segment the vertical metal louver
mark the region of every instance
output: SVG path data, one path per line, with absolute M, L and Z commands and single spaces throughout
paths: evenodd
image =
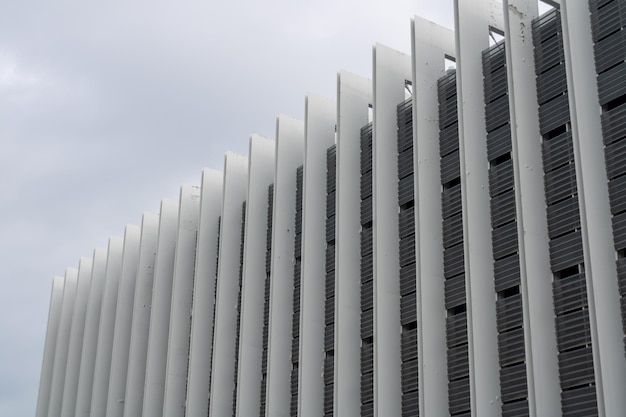
M 265 417 L 266 401 L 267 377 L 268 338 L 269 328 L 270 281 L 271 273 L 271 249 L 272 239 L 273 209 L 274 183 L 268 187 L 268 204 L 267 223 L 266 246 L 266 265 L 265 272 L 264 295 L 263 325 L 262 348 L 261 374 L 260 403 L 259 416 Z
M 235 348 L 234 375 L 233 404 L 233 417 L 236 415 L 237 401 L 238 366 L 240 339 L 241 317 L 242 284 L 244 259 L 244 249 L 246 208 L 246 204 L 245 200 L 242 204 L 242 209 L 240 243 L 240 260 L 238 282 L 237 314 L 236 325 Z
M 438 82 L 439 116 L 439 126 L 440 130 L 439 141 L 441 162 L 442 210 L 442 222 L 444 246 L 444 266 L 446 322 L 447 358 L 449 412 L 451 416 L 470 416 L 470 397 L 469 362 L 468 352 L 465 275 L 464 262 L 464 240 L 462 230 L 462 210 L 460 176 L 457 107 L 456 74 L 455 70 L 449 70 Z
M 505 43 L 502 41 L 483 51 L 482 58 L 484 82 L 485 111 L 490 187 L 490 200 L 493 256 L 494 264 L 494 286 L 496 290 L 496 316 L 498 341 L 500 385 L 503 417 L 524 416 L 529 414 L 525 353 L 522 296 L 520 289 L 518 242 L 513 167 L 511 156 L 511 130 L 505 52 Z
M 593 364 L 590 328 L 587 305 L 586 283 L 584 273 L 582 244 L 574 157 L 570 129 L 570 117 L 566 81 L 560 11 L 556 9 L 534 20 L 532 27 L 538 85 L 540 131 L 543 141 L 542 147 L 549 236 L 550 264 L 553 277 L 553 293 L 557 339 L 558 362 L 562 411 L 564 415 L 578 415 L 593 416 L 598 415 Z M 542 86 L 552 86 L 542 91 Z
M 402 416 L 419 416 L 419 410 L 417 340 L 417 313 L 415 285 L 416 277 L 414 195 L 413 134 L 412 97 L 397 106 L 397 145 L 398 153 L 397 157 L 398 173 L 398 199 L 399 213 L 398 217 L 399 235 L 400 301 L 401 339 L 401 381 L 402 401 L 401 406 Z
M 599 100 L 602 111 L 601 117 L 609 191 L 609 200 L 611 209 L 615 249 L 617 253 L 616 267 L 621 300 L 621 313 L 623 328 L 626 329 L 626 271 L 623 267 L 626 263 L 626 104 L 626 28 L 626 5 L 623 1 L 611 0 L 589 0 L 590 7 L 596 71 L 598 79 Z
M 290 393 L 291 397 L 290 404 L 290 416 L 295 417 L 298 413 L 298 385 L 299 353 L 300 317 L 301 275 L 301 259 L 302 237 L 302 219 L 303 197 L 303 167 L 301 164 L 296 171 L 295 221 L 294 256 L 293 301 L 292 322 L 292 337 L 291 360 L 292 366 L 290 378 Z
M 335 206 L 336 184 L 336 144 L 327 149 L 326 170 L 326 251 L 325 274 L 325 317 L 324 324 L 325 328 L 324 337 L 324 347 L 325 357 L 323 373 L 324 385 L 324 417 L 330 417 L 334 415 L 334 376 L 335 304 Z
M 360 384 L 361 402 L 361 417 L 374 417 L 373 349 L 373 303 L 369 294 L 373 294 L 373 244 L 372 235 L 373 231 L 372 224 L 372 188 L 366 184 L 372 184 L 372 138 L 372 124 L 370 123 L 361 129 L 361 149 L 360 170 L 361 176 L 360 180 L 361 188 L 361 310 L 361 380 Z

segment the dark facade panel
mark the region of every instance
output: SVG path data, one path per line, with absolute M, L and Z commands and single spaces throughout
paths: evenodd
M 527 397 L 527 380 L 526 367 L 525 363 L 521 363 L 507 367 L 500 368 L 501 394 L 502 401 L 506 403 L 517 400 L 524 399 Z
M 448 349 L 447 353 L 448 369 L 448 377 L 450 381 L 455 380 L 461 378 L 469 376 L 468 344 L 464 344 L 457 346 Z
M 599 75 L 597 79 L 598 85 L 599 102 L 602 106 L 626 94 L 626 63 L 622 62 L 603 73 Z
M 469 378 L 463 378 L 461 379 L 449 382 L 449 390 L 448 394 L 449 402 L 449 410 L 452 416 L 468 416 L 471 414 L 463 414 L 470 411 L 470 383 Z
M 624 211 L 626 211 L 626 176 L 622 176 L 615 179 L 609 180 L 609 196 L 611 209 L 611 213 L 614 215 Z
M 511 137 L 510 124 L 507 124 L 488 132 L 487 137 L 487 156 L 490 161 L 512 151 L 511 144 Z
M 467 314 L 464 312 L 459 314 L 453 315 L 449 315 L 446 319 L 446 325 L 447 343 L 448 349 L 463 344 L 467 344 Z
M 401 179 L 398 184 L 398 201 L 401 206 L 410 202 L 414 200 L 414 178 L 413 174 L 408 175 L 408 176 Z
M 442 184 L 445 184 L 460 176 L 459 159 L 459 151 L 457 150 L 442 158 L 440 167 L 441 173 L 441 180 Z
M 512 222 L 504 225 L 492 230 L 493 252 L 493 256 L 495 260 L 500 259 L 517 252 L 518 247 L 517 230 L 517 221 Z
M 626 106 L 620 106 L 610 110 L 604 111 L 601 116 L 602 129 L 604 142 L 607 147 L 607 156 L 609 155 L 608 148 L 610 143 L 617 141 L 626 137 Z
M 415 263 L 413 263 L 400 268 L 400 295 L 403 296 L 416 291 L 416 267 Z
M 563 63 L 557 65 L 538 75 L 536 79 L 537 85 L 538 105 L 542 105 L 550 100 L 562 95 L 566 92 L 567 88 L 566 74 L 565 69 L 565 64 Z
M 591 16 L 592 32 L 594 41 L 597 42 L 614 32 L 619 31 L 626 23 L 626 11 L 621 6 L 621 1 L 612 1 L 614 2 L 609 2 L 604 5 L 593 8 Z
M 616 250 L 620 250 L 626 248 L 626 213 L 621 213 L 612 217 L 613 232 L 614 244 Z
M 624 164 L 624 160 L 626 160 L 626 140 L 619 140 L 619 141 L 608 144 L 605 149 L 607 175 L 610 180 L 626 173 L 626 164 Z M 626 111 L 623 114 L 625 121 L 626 119 Z M 623 123 L 626 127 L 626 122 Z M 624 105 L 624 111 L 626 108 Z
M 414 173 L 413 172 L 413 149 L 409 148 L 398 155 L 398 178 L 402 178 Z
M 550 238 L 554 238 L 565 233 L 572 231 L 580 227 L 580 220 L 578 196 L 574 195 L 550 206 L 547 207 L 548 233 Z
M 571 133 L 570 131 L 566 131 L 555 137 L 548 140 L 544 140 L 542 146 L 542 153 L 544 169 L 546 173 L 551 171 L 568 163 L 574 161 L 574 156 Z
M 417 357 L 417 328 L 403 331 L 401 335 L 401 357 L 402 361 L 406 361 L 418 358 Z
M 466 303 L 465 275 L 463 274 L 445 280 L 445 308 L 450 309 L 461 305 Z
M 461 187 L 460 183 L 452 187 L 444 189 L 442 193 L 442 217 L 445 218 L 449 217 L 461 212 L 462 208 L 461 199 Z
M 416 294 L 408 294 L 400 298 L 400 321 L 402 325 L 405 325 L 417 321 L 417 317 Z
M 569 105 L 569 99 L 567 94 L 563 94 L 540 106 L 539 113 L 540 134 L 544 135 L 568 122 L 570 118 Z
M 576 231 L 551 240 L 549 244 L 551 266 L 553 271 L 559 271 L 569 267 L 577 265 L 583 261 L 583 253 L 581 231 Z
M 550 205 L 560 200 L 573 195 L 577 193 L 576 174 L 574 164 L 567 164 L 553 171 L 546 173 L 544 178 L 547 204 Z
M 488 132 L 492 131 L 501 126 L 509 122 L 509 99 L 508 95 L 503 95 L 494 101 L 486 105 L 485 111 L 486 115 L 486 128 Z
M 443 241 L 444 247 L 450 247 L 463 241 L 463 223 L 462 212 L 455 215 L 444 219 L 443 222 Z
M 399 217 L 399 238 L 401 239 L 415 232 L 415 216 L 414 209 L 415 208 L 411 207 L 406 209 L 400 210 Z
M 562 410 L 564 416 L 579 417 L 594 417 L 599 415 L 597 410 L 596 389 L 594 385 L 588 385 L 569 390 L 562 391 L 561 395 L 562 401 Z
M 418 361 L 415 359 L 408 361 L 404 361 L 401 365 L 401 382 L 403 394 L 410 391 L 417 391 L 418 387 Z
M 446 279 L 450 278 L 450 277 L 464 273 L 464 251 L 463 244 L 459 244 L 451 247 L 444 250 L 444 275 Z
M 513 296 L 497 300 L 496 304 L 497 318 L 497 328 L 498 332 L 503 332 L 523 326 L 522 298 L 520 294 L 518 294 Z
M 517 253 L 504 258 L 494 261 L 495 291 L 499 292 L 520 284 L 520 274 L 519 259 Z
M 523 330 L 521 327 L 510 331 L 504 332 L 498 334 L 499 358 L 500 366 L 503 367 L 522 362 L 525 360 L 524 337 Z
M 493 228 L 497 228 L 503 224 L 507 223 L 516 218 L 516 209 L 515 194 L 513 189 L 510 190 L 498 195 L 491 199 L 491 223 Z
M 507 161 L 493 167 L 489 171 L 489 189 L 491 197 L 493 197 L 505 191 L 512 189 L 514 185 L 514 180 L 513 165 L 511 160 L 507 160 Z
M 611 67 L 623 61 L 624 56 L 626 56 L 626 33 L 623 31 L 617 31 L 598 42 L 594 45 L 595 55 L 596 70 L 598 74 L 602 73 Z
M 583 273 L 579 273 L 553 281 L 554 293 L 555 314 L 562 315 L 569 312 L 587 307 L 587 295 L 585 275 Z
M 567 350 L 589 345 L 591 343 L 591 339 L 588 310 L 584 309 L 581 309 L 561 315 L 556 317 L 557 340 L 557 344 L 561 352 Z
M 458 126 L 458 122 L 455 122 L 440 131 L 440 139 L 439 143 L 440 151 L 440 156 L 443 157 L 449 154 L 454 151 L 459 149 Z
M 558 359 L 561 379 L 563 389 L 569 389 L 577 386 L 590 384 L 594 383 L 593 355 L 591 346 L 587 346 L 582 348 L 561 353 Z

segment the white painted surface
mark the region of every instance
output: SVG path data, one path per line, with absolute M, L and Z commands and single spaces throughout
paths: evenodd
M 63 295 L 63 301 L 56 344 L 50 391 L 50 395 L 48 407 L 45 411 L 44 416 L 57 416 L 61 414 L 62 401 L 64 392 L 66 369 L 68 358 L 68 354 L 70 343 L 70 333 L 77 290 L 78 269 L 74 268 L 67 268 L 65 273 Z
M 415 16 L 412 24 L 413 78 L 413 128 L 415 196 L 416 284 L 418 334 L 419 388 L 420 415 L 437 416 L 448 416 L 447 350 L 446 333 L 443 257 L 443 240 L 441 222 L 442 216 L 440 170 L 438 95 L 437 80 L 445 74 L 445 58 L 454 56 L 454 33 L 450 30 Z
M 107 277 L 107 270 L 109 265 L 116 265 L 116 270 L 121 262 L 123 240 L 119 237 L 111 237 L 107 249 L 96 248 L 94 254 L 94 260 L 89 298 L 85 321 L 85 328 L 78 385 L 75 415 L 79 417 L 88 417 L 90 412 L 98 343 L 98 338 L 103 296 Z
M 337 105 L 337 147 L 336 212 L 335 295 L 336 299 L 335 322 L 335 376 L 334 409 L 337 416 L 360 416 L 360 382 L 360 355 L 360 188 L 360 129 L 368 123 L 369 106 L 372 101 L 372 80 L 342 70 L 337 77 L 338 100 Z
M 623 414 L 626 409 L 626 361 L 621 320 L 620 299 L 618 290 L 608 189 L 599 107 L 597 83 L 590 81 L 596 78 L 595 64 L 588 2 L 562 1 L 561 12 L 569 102 L 580 208 L 588 299 L 590 309 L 589 313 L 593 347 L 598 409 L 600 415 L 613 416 Z
M 546 209 L 542 163 L 542 153 L 539 128 L 538 106 L 533 42 L 532 37 L 532 20 L 538 16 L 538 6 L 535 0 L 504 0 L 505 37 L 509 104 L 511 123 L 512 157 L 514 167 L 518 244 L 522 301 L 524 310 L 524 330 L 527 376 L 528 400 L 530 416 L 560 415 L 560 396 L 551 273 L 550 269 Z
M 323 378 L 324 356 L 325 294 L 325 257 L 326 237 L 327 149 L 335 143 L 336 103 L 332 100 L 309 94 L 306 99 L 305 112 L 305 123 L 303 189 L 302 240 L 301 259 L 300 332 L 298 415 L 302 417 L 316 417 L 324 414 L 324 382 Z
M 165 376 L 170 319 L 172 287 L 175 252 L 177 244 L 178 220 L 178 202 L 170 199 L 164 199 L 161 204 L 160 222 L 157 251 L 155 263 L 151 310 L 147 354 L 142 416 L 147 417 L 162 417 L 165 383 Z M 129 413 L 126 417 L 132 417 Z
M 472 415 L 488 417 L 500 416 L 501 411 L 495 304 L 492 239 L 487 231 L 491 230 L 489 184 L 486 145 L 485 108 L 483 90 L 482 51 L 489 47 L 489 0 L 454 0 L 457 70 L 457 90 L 460 166 L 462 195 L 465 268 L 467 299 L 468 337 Z
M 74 417 L 82 348 L 85 328 L 85 319 L 91 283 L 92 267 L 94 262 L 93 258 L 81 258 L 79 263 L 78 276 L 75 304 L 72 314 L 72 320 L 67 358 L 67 362 L 63 392 L 61 412 L 53 415 L 59 415 L 63 417 Z M 56 407 L 50 411 L 56 411 Z
M 288 417 L 290 413 L 290 388 L 293 291 L 293 257 L 295 217 L 296 171 L 303 161 L 304 131 L 304 122 L 281 114 L 277 119 L 276 164 L 274 187 L 271 275 L 267 378 L 266 417 Z
M 112 343 L 111 357 L 109 378 L 105 401 L 106 401 L 106 417 L 122 417 L 129 353 L 134 296 L 137 279 L 140 248 L 140 241 L 144 226 L 140 227 L 128 225 L 125 230 L 123 258 L 119 284 Z M 96 403 L 95 394 L 92 403 Z
M 261 381 L 261 370 L 263 322 L 265 268 L 267 223 L 268 201 L 268 188 L 274 179 L 275 157 L 275 141 L 258 135 L 252 135 L 249 144 L 249 159 L 244 251 L 244 262 L 242 290 L 238 380 L 236 417 L 257 417 L 259 413 Z
M 189 356 L 189 371 L 187 383 L 187 402 L 186 417 L 206 417 L 208 413 L 210 384 L 210 366 L 212 351 L 213 318 L 215 298 L 215 282 L 216 278 L 219 217 L 221 213 L 222 199 L 223 173 L 205 168 L 202 173 L 200 213 L 196 251 L 203 256 L 196 256 L 193 298 L 190 347 Z
M 61 318 L 61 312 L 63 303 L 64 281 L 64 277 L 54 277 L 52 286 L 48 319 L 42 364 L 36 412 L 36 417 L 47 417 L 49 404 L 54 364 L 55 353 Z
M 117 402 L 117 410 L 123 409 L 124 417 L 139 417 L 142 413 L 144 389 L 145 385 L 146 367 L 152 297 L 158 241 L 161 220 L 161 216 L 150 213 L 144 213 L 142 221 L 142 231 L 136 283 L 135 290 L 128 361 L 128 368 L 126 382 L 125 393 L 121 398 L 112 400 Z M 165 219 L 171 223 L 171 214 L 166 211 Z
M 186 388 L 191 327 L 191 321 L 193 289 L 198 223 L 200 211 L 200 188 L 196 186 L 183 185 L 180 190 L 178 230 L 174 269 L 168 343 L 163 415 L 167 417 L 184 417 L 185 409 Z
M 118 297 L 119 283 L 121 278 L 123 258 L 127 239 L 113 238 L 109 242 L 109 247 L 106 274 L 106 279 L 103 291 L 101 312 L 99 324 L 92 393 L 89 417 L 104 417 L 106 413 L 112 354 L 114 331 Z M 139 229 L 133 225 L 138 238 Z M 128 235 L 128 225 L 124 236 Z
M 400 362 L 400 326 L 398 200 L 397 139 L 397 105 L 405 100 L 406 81 L 412 79 L 410 57 L 378 43 L 374 48 L 373 59 L 373 111 L 373 185 L 374 285 L 374 396 L 375 416 L 380 417 L 400 416 L 401 410 Z
M 217 284 L 211 384 L 209 411 L 209 416 L 214 417 L 229 416 L 233 414 L 232 405 L 234 390 L 234 370 L 236 354 L 235 348 L 237 309 L 237 301 L 239 289 L 240 252 L 241 248 L 242 204 L 246 198 L 248 171 L 248 161 L 247 157 L 228 152 L 225 157 L 224 170 L 223 200 L 220 230 L 220 239 Z

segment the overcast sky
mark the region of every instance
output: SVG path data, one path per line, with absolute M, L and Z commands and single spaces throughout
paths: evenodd
M 332 0 L 300 1 L 289 0 L 253 1 L 148 0 L 70 1 L 0 0 L 0 275 L 0 417 L 34 416 L 52 279 L 69 267 L 76 267 L 81 256 L 91 256 L 95 246 L 106 246 L 109 236 L 123 234 L 124 224 L 138 224 L 144 211 L 157 212 L 162 197 L 177 198 L 181 183 L 199 184 L 202 167 L 222 169 L 224 151 L 247 153 L 249 133 L 259 133 L 273 138 L 277 113 L 303 117 L 305 95 L 309 92 L 335 98 L 337 70 L 344 69 L 371 77 L 371 47 L 377 41 L 408 53 L 410 46 L 410 19 L 415 13 L 452 28 L 452 0 Z

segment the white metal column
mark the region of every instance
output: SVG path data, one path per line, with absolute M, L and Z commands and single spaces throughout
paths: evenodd
M 209 408 L 209 416 L 218 417 L 232 415 L 232 404 L 234 389 L 234 367 L 236 355 L 235 348 L 238 288 L 238 279 L 240 264 L 242 205 L 246 198 L 248 174 L 248 161 L 247 157 L 228 152 L 225 157 L 224 170 L 223 200 L 220 231 L 220 237 L 215 314 L 215 325 L 213 343 L 213 354 L 211 384 Z
M 597 398 L 600 415 L 612 416 L 622 414 L 626 408 L 626 362 L 621 321 L 620 300 L 617 282 L 611 218 L 599 103 L 591 29 L 589 5 L 586 1 L 563 1 L 561 5 L 562 27 L 573 141 L 580 199 L 581 226 L 585 259 L 585 273 L 589 298 L 590 318 L 596 377 Z
M 524 331 L 529 411 L 531 416 L 560 415 L 560 396 L 551 273 L 550 269 L 546 209 L 542 163 L 542 152 L 539 128 L 538 105 L 532 32 L 532 20 L 538 16 L 538 6 L 536 0 L 504 0 L 505 45 L 509 101 L 513 167 L 514 171 L 521 290 L 524 313 Z
M 114 325 L 109 378 L 106 402 L 106 417 L 122 417 L 129 353 L 134 295 L 137 279 L 141 237 L 143 233 L 148 233 L 147 229 L 148 225 L 143 222 L 141 228 L 133 225 L 126 226 L 124 248 L 121 273 L 119 285 Z M 152 231 L 156 237 L 156 226 Z
M 178 230 L 178 202 L 174 200 L 164 199 L 161 205 L 161 218 L 159 230 L 158 243 L 155 265 L 146 362 L 145 380 L 142 416 L 147 417 L 158 417 L 162 416 L 165 382 L 165 375 L 171 304 L 172 285 L 174 269 L 174 264 Z M 125 414 L 129 417 L 133 414 Z
M 335 322 L 335 355 L 334 408 L 336 415 L 355 416 L 360 415 L 360 376 L 360 193 L 360 129 L 368 123 L 369 106 L 372 101 L 372 80 L 342 70 L 337 77 L 337 141 L 336 215 L 335 294 L 336 299 Z
M 322 372 L 324 360 L 325 287 L 324 283 L 325 269 L 326 191 L 327 149 L 335 143 L 336 103 L 332 100 L 309 94 L 306 99 L 305 108 L 305 128 L 304 151 L 303 184 L 302 245 L 301 302 L 298 413 L 299 417 L 311 417 L 324 415 L 324 384 Z
M 41 375 L 39 385 L 39 389 L 36 412 L 36 417 L 46 417 L 48 413 L 48 409 L 50 398 L 51 386 L 53 374 L 55 352 L 56 348 L 56 343 L 59 333 L 62 305 L 63 305 L 64 277 L 54 277 L 52 286 L 45 341 Z
M 295 232 L 295 214 L 296 170 L 303 163 L 304 122 L 281 114 L 277 119 L 276 160 L 274 190 L 271 267 L 270 288 L 270 306 L 267 377 L 266 410 L 266 417 L 289 417 L 290 411 L 291 336 L 293 297 L 293 256 Z
M 373 179 L 374 287 L 374 383 L 375 413 L 376 417 L 388 417 L 399 416 L 401 412 L 400 337 L 399 266 L 398 199 L 397 140 L 397 105 L 405 100 L 406 81 L 411 79 L 411 57 L 377 43 L 373 51 Z
M 133 306 L 128 362 L 125 391 L 121 398 L 114 398 L 118 405 L 116 409 L 123 411 L 125 417 L 136 417 L 141 416 L 143 404 L 143 396 L 145 383 L 147 351 L 149 334 L 150 315 L 152 303 L 152 297 L 155 267 L 161 218 L 171 222 L 171 216 L 166 208 L 164 217 L 149 213 L 144 213 L 142 221 L 142 232 Z M 163 211 L 163 201 L 160 209 Z
M 63 300 L 59 327 L 54 356 L 54 362 L 50 387 L 49 402 L 42 416 L 55 416 L 60 415 L 63 395 L 66 370 L 70 340 L 70 333 L 77 289 L 78 270 L 75 268 L 67 268 L 64 277 Z
M 500 416 L 501 410 L 496 323 L 492 241 L 491 236 L 490 204 L 486 142 L 485 109 L 483 90 L 482 51 L 489 47 L 490 3 L 486 0 L 455 0 L 455 22 L 457 73 L 457 87 L 460 165 L 462 194 L 465 268 L 466 279 L 471 401 L 472 414 L 483 417 Z
M 105 417 L 110 375 L 114 330 L 118 297 L 119 283 L 121 278 L 123 258 L 126 248 L 126 239 L 112 238 L 109 243 L 109 255 L 107 263 L 106 279 L 103 291 L 101 312 L 98 333 L 92 392 L 89 417 Z M 133 227 L 137 238 L 140 230 L 135 226 L 127 226 L 124 237 L 129 236 L 128 228 Z M 117 253 L 113 256 L 111 246 L 115 245 Z
M 189 350 L 190 344 L 191 321 L 194 273 L 198 224 L 200 204 L 200 190 L 198 186 L 182 185 L 180 193 L 178 229 L 173 278 L 167 357 L 163 412 L 165 417 L 184 417 Z
M 263 318 L 266 241 L 268 204 L 267 191 L 274 178 L 275 158 L 275 141 L 258 135 L 252 135 L 249 144 L 249 159 L 244 251 L 244 264 L 242 286 L 241 314 L 236 417 L 258 417 L 260 398 Z
M 196 256 L 195 273 L 193 295 L 191 339 L 189 353 L 189 372 L 187 382 L 186 417 L 204 417 L 208 416 L 210 381 L 210 364 L 212 352 L 213 316 L 214 311 L 215 295 L 214 291 L 216 278 L 219 217 L 221 213 L 222 199 L 223 173 L 215 170 L 203 169 L 202 174 L 200 213 L 196 251 L 201 256 Z
M 93 258 L 81 258 L 79 263 L 78 272 L 78 280 L 75 304 L 72 315 L 72 323 L 71 327 L 64 386 L 61 413 L 56 415 L 64 417 L 74 417 L 75 411 L 79 375 L 84 332 L 85 330 L 85 320 L 91 283 L 92 267 L 95 262 Z
M 418 333 L 419 388 L 420 415 L 448 416 L 448 401 L 447 356 L 443 259 L 442 210 L 441 200 L 438 98 L 437 80 L 445 74 L 445 58 L 455 55 L 454 34 L 451 30 L 415 16 L 412 23 L 413 83 L 413 122 L 415 197 L 416 284 Z
M 121 262 L 123 240 L 119 237 L 110 237 L 107 249 L 102 251 L 97 248 L 94 254 L 94 263 L 92 272 L 91 285 L 85 321 L 85 328 L 78 385 L 76 407 L 75 413 L 76 417 L 88 417 L 90 412 L 98 345 L 98 337 L 103 298 L 107 278 L 107 270 L 114 265 L 118 275 Z

